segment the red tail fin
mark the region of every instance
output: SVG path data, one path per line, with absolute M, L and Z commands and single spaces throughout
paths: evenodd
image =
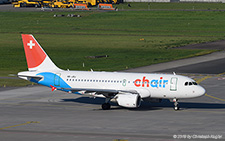
M 28 35 L 22 34 L 22 36 L 24 47 L 25 52 L 27 61 L 28 68 L 34 68 L 38 66 L 43 62 L 46 57 L 46 54 L 45 53 L 37 42 L 32 35 Z
M 22 34 L 22 38 L 25 52 L 26 56 L 27 63 L 29 71 L 30 70 L 53 70 L 58 69 L 45 52 L 33 36 L 33 35 L 26 34 Z

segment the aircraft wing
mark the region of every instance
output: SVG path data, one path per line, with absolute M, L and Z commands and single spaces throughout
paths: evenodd
M 105 97 L 109 97 L 114 96 L 120 93 L 121 94 L 125 93 L 138 94 L 137 91 L 133 90 L 124 90 L 108 89 L 100 89 L 84 88 L 60 88 L 63 90 L 68 90 L 72 92 L 72 93 L 76 92 L 84 94 L 93 93 L 97 94 L 95 95 L 99 95 L 101 94 L 105 96 Z

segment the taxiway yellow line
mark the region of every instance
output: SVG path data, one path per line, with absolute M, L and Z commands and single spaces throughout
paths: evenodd
M 196 81 L 198 84 L 207 79 L 213 77 L 211 76 L 206 76 Z M 205 96 L 218 100 L 223 101 L 225 101 L 225 99 L 218 98 L 210 95 L 209 96 L 206 92 Z M 217 74 L 216 77 L 218 77 L 225 74 L 225 72 L 219 74 Z
M 0 128 L 0 130 L 2 130 L 15 127 L 21 126 L 33 123 L 39 123 L 41 122 L 33 121 L 29 121 L 27 122 L 22 124 L 14 125 L 6 127 Z
M 212 77 L 214 76 L 210 76 L 208 75 L 196 81 L 198 84 L 207 79 Z M 225 72 L 218 74 L 213 77 L 218 77 L 225 74 Z
M 204 95 L 206 96 L 217 100 L 224 101 L 225 101 L 225 99 L 218 98 L 207 94 Z
M 198 84 L 207 79 L 213 77 L 211 76 L 206 76 L 196 81 Z
M 220 76 L 225 74 L 225 72 L 221 73 L 216 76 Z

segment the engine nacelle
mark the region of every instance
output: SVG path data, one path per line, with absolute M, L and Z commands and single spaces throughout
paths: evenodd
M 119 105 L 123 107 L 132 108 L 136 108 L 140 106 L 141 102 L 141 97 L 137 94 L 118 94 L 116 99 L 118 104 Z

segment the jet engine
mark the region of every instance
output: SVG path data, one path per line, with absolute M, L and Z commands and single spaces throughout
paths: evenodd
M 140 106 L 141 102 L 141 98 L 138 94 L 134 94 L 127 93 L 123 94 L 119 94 L 116 96 L 116 100 L 119 106 L 130 108 L 136 108 Z

